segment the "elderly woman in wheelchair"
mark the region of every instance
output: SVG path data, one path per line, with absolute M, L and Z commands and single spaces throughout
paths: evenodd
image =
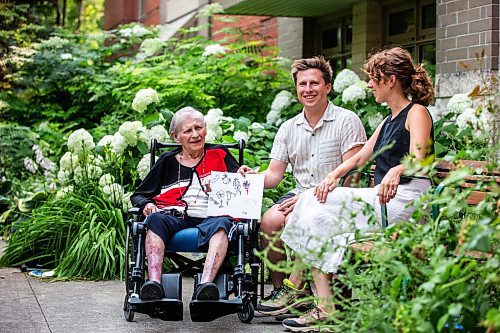
M 145 241 L 145 252 L 148 262 L 149 280 L 144 283 L 140 291 L 140 298 L 144 300 L 161 299 L 165 295 L 161 280 L 165 246 L 176 232 L 192 227 L 199 228 L 198 248 L 203 249 L 208 246 L 208 250 L 202 276 L 193 295 L 194 300 L 219 300 L 219 290 L 213 282 L 226 254 L 228 245 L 228 236 L 232 223 L 230 217 L 207 217 L 209 182 L 211 171 L 224 171 L 235 172 L 238 168 L 238 163 L 225 147 L 204 143 L 207 132 L 202 112 L 189 107 L 177 111 L 171 120 L 170 133 L 173 139 L 182 146 L 178 149 L 161 155 L 157 162 L 131 197 L 133 205 L 139 208 L 145 217 L 145 224 L 148 229 Z
M 189 106 L 176 112 L 170 123 L 170 134 L 176 143 L 160 143 L 153 139 L 151 145 L 151 170 L 131 197 L 134 208 L 129 212 L 137 214 L 137 219 L 128 221 L 126 252 L 126 294 L 124 306 L 125 319 L 132 322 L 135 311 L 166 320 L 183 320 L 182 289 L 182 272 L 196 270 L 194 292 L 190 304 L 191 320 L 196 321 L 210 321 L 227 314 L 236 313 L 241 321 L 250 322 L 254 315 L 254 306 L 257 302 L 257 290 L 260 261 L 253 253 L 257 246 L 258 228 L 256 220 L 235 220 L 228 216 L 208 216 L 207 211 L 210 191 L 209 180 L 212 172 L 236 172 L 243 159 L 244 140 L 234 144 L 217 145 L 204 142 L 207 132 L 203 114 Z M 199 269 L 198 261 L 188 259 L 176 252 L 207 252 L 203 268 Z M 231 273 L 220 269 L 228 252 L 237 257 Z M 173 271 L 162 275 L 162 265 L 165 254 L 178 266 Z M 155 163 L 155 152 L 163 148 L 175 148 L 162 154 Z M 228 148 L 239 148 L 239 164 L 232 155 Z M 144 255 L 147 259 L 148 280 L 143 275 Z M 251 268 L 251 274 L 246 273 L 245 266 L 248 262 Z M 234 298 L 229 298 L 229 294 L 234 294 Z

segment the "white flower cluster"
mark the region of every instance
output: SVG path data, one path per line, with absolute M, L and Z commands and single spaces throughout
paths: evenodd
M 202 56 L 207 57 L 213 55 L 221 55 L 226 53 L 228 49 L 226 47 L 219 44 L 211 44 L 213 45 L 208 45 L 206 46 L 202 55 Z
M 38 171 L 39 166 L 30 158 L 29 157 L 25 157 L 23 161 L 24 165 L 25 168 L 30 172 L 34 174 Z
M 383 119 L 383 115 L 380 113 L 374 113 L 376 114 L 371 114 L 369 115 L 367 120 L 368 124 L 372 131 L 374 131 L 382 121 Z
M 78 129 L 71 134 L 68 138 L 67 143 L 68 149 L 72 152 L 78 154 L 87 151 L 89 151 L 95 147 L 92 135 L 84 129 Z
M 199 14 L 202 16 L 204 16 L 209 17 L 214 15 L 215 14 L 219 14 L 224 12 L 224 10 L 222 6 L 217 2 L 206 5 L 202 8 Z
M 41 166 L 44 170 L 50 173 L 55 171 L 56 169 L 56 164 L 50 160 L 50 159 L 43 156 L 43 152 L 42 151 L 39 147 L 38 145 L 33 145 L 32 149 L 35 153 L 35 160 L 37 164 Z
M 135 147 L 139 138 L 141 133 L 145 132 L 146 128 L 144 127 L 140 121 L 125 121 L 119 128 L 119 132 L 130 146 Z
M 121 205 L 124 194 L 124 190 L 122 186 L 120 184 L 116 183 L 113 183 L 103 186 L 102 190 L 107 197 L 110 201 L 111 202 L 116 205 Z
M 7 57 L 5 61 L 11 63 L 17 66 L 20 66 L 24 64 L 32 61 L 31 58 L 34 54 L 38 52 L 38 51 L 32 48 L 26 47 L 20 47 L 12 46 L 10 47 L 11 51 L 10 53 Z
M 125 150 L 128 146 L 128 144 L 124 137 L 118 132 L 117 132 L 113 135 L 106 135 L 99 141 L 98 146 L 109 148 L 111 152 L 117 155 L 122 155 Z
M 340 94 L 341 93 L 347 88 L 352 85 L 359 81 L 361 81 L 357 74 L 353 71 L 349 69 L 343 69 L 336 77 L 334 81 L 333 87 L 334 91 Z
M 278 126 L 285 120 L 281 118 L 281 112 L 292 104 L 295 100 L 293 94 L 288 91 L 282 89 L 275 97 L 271 105 L 271 109 L 266 116 L 266 122 L 272 125 Z
M 55 49 L 62 48 L 71 42 L 67 39 L 56 36 L 53 36 L 46 40 L 42 41 L 41 42 L 38 46 L 42 48 L 51 48 Z
M 210 109 L 204 117 L 207 128 L 206 142 L 214 142 L 219 139 L 222 135 L 222 129 L 220 126 L 223 116 L 223 111 L 220 109 Z
M 164 44 L 162 40 L 158 38 L 146 38 L 148 39 L 144 39 L 142 43 L 141 42 L 140 50 L 147 56 L 152 56 L 162 49 Z
M 237 131 L 234 131 L 233 138 L 237 141 L 238 141 L 242 139 L 246 142 L 248 142 L 249 136 L 249 134 L 247 132 L 239 130 L 235 130 Z
M 145 142 L 149 146 L 150 143 L 153 138 L 160 142 L 164 142 L 166 141 L 168 137 L 168 133 L 164 127 L 163 125 L 156 125 L 150 129 L 145 129 L 139 136 L 141 141 Z
M 157 103 L 159 102 L 159 98 L 158 94 L 155 89 L 151 88 L 145 88 L 147 89 L 142 89 L 137 92 L 132 103 L 132 108 L 136 111 L 140 112 L 141 113 L 145 111 L 150 104 L 154 102 Z
M 355 103 L 359 100 L 364 100 L 367 96 L 365 89 L 364 89 L 360 86 L 356 84 L 353 84 L 346 88 L 342 93 L 342 102 L 346 104 L 349 103 Z
M 3 100 L 0 100 L 0 111 L 3 110 L 7 109 L 9 106 L 9 104 Z
M 467 108 L 471 108 L 472 106 L 472 101 L 468 95 L 466 94 L 456 94 L 452 96 L 448 102 L 447 106 L 447 110 L 452 113 L 458 115 L 463 113 Z
M 466 130 L 471 130 L 475 137 L 482 139 L 487 139 L 488 134 L 489 134 L 494 126 L 495 118 L 493 114 L 486 108 L 480 109 L 475 109 L 468 106 L 462 113 L 458 115 L 456 119 L 456 123 L 458 127 L 460 132 Z
M 62 53 L 60 56 L 62 60 L 69 60 L 73 59 L 73 55 L 70 53 Z
M 137 165 L 137 169 L 139 177 L 142 181 L 145 178 L 148 173 L 150 169 L 150 162 L 151 154 L 147 153 L 149 154 L 144 155 L 141 159 Z
M 100 187 L 104 187 L 107 185 L 111 185 L 115 180 L 114 176 L 108 173 L 109 174 L 105 174 L 100 177 L 99 182 L 98 182 Z
M 61 187 L 57 190 L 55 198 L 57 199 L 61 199 L 70 194 L 74 192 L 74 187 L 73 185 L 69 185 Z
M 141 37 L 152 34 L 152 31 L 151 31 L 139 24 L 135 24 L 132 28 L 124 28 L 119 30 L 118 32 L 121 36 L 126 37 Z

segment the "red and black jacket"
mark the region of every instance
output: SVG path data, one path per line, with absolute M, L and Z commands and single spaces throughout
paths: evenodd
M 160 210 L 168 207 L 177 208 L 183 207 L 185 213 L 187 210 L 187 204 L 182 198 L 184 194 L 191 184 L 194 176 L 199 177 L 200 183 L 214 171 L 227 172 L 236 172 L 239 167 L 238 163 L 224 145 L 208 144 L 205 145 L 205 153 L 203 158 L 196 166 L 191 168 L 180 165 L 175 157 L 181 150 L 181 148 L 168 152 L 162 154 L 148 174 L 130 198 L 133 206 L 138 207 L 141 212 L 147 203 L 154 203 Z

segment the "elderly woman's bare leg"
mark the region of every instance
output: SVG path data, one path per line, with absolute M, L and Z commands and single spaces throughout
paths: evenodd
M 145 246 L 146 255 L 148 260 L 148 270 L 149 280 L 155 281 L 161 283 L 162 266 L 163 262 L 164 255 L 165 245 L 162 239 L 152 231 L 148 230 L 146 237 Z
M 222 229 L 220 229 L 212 236 L 209 242 L 209 247 L 206 258 L 203 271 L 202 277 L 200 283 L 212 282 L 215 278 L 222 264 L 227 252 L 228 242 L 227 233 Z
M 327 274 L 315 268 L 312 268 L 311 272 L 313 276 L 314 281 L 317 291 L 317 295 L 318 299 L 317 304 L 320 309 L 327 313 L 333 313 L 335 310 L 335 305 L 333 302 L 333 297 L 331 284 L 332 278 L 332 274 Z

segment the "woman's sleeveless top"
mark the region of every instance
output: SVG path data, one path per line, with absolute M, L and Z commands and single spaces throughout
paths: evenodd
M 401 164 L 403 157 L 409 153 L 410 143 L 410 133 L 405 127 L 405 125 L 408 113 L 414 103 L 410 103 L 392 120 L 390 115 L 386 119 L 382 127 L 372 152 L 379 155 L 375 158 L 376 167 L 375 172 L 375 185 L 380 184 L 383 178 L 390 169 L 400 164 Z M 426 148 L 426 156 L 430 155 L 434 155 L 434 131 L 432 126 L 430 135 L 431 141 Z M 410 178 L 402 176 L 399 184 L 404 184 L 410 182 Z M 393 146 L 381 152 L 378 151 L 391 144 L 393 144 Z

